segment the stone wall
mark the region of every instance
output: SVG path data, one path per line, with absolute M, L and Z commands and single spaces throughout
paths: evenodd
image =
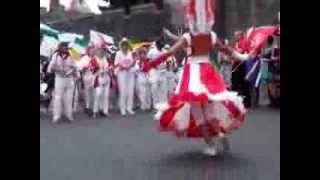
M 155 7 L 152 3 L 134 6 L 132 8 L 132 14 L 130 19 L 123 19 L 124 14 L 123 9 L 118 9 L 110 10 L 99 16 L 88 15 L 84 15 L 74 18 L 70 18 L 65 14 L 57 13 L 56 17 L 51 15 L 40 15 L 40 20 L 48 23 L 53 27 L 63 31 L 80 33 L 87 36 L 90 29 L 93 29 L 114 36 L 117 41 L 122 37 L 125 36 L 131 39 L 137 39 L 141 40 L 146 39 L 155 39 L 160 35 L 161 29 L 164 26 L 172 30 L 175 30 L 184 25 L 184 16 L 183 9 L 180 3 L 181 0 L 164 0 L 165 6 L 163 13 L 159 14 L 155 14 Z M 235 30 L 245 30 L 251 25 L 267 25 L 276 22 L 277 18 L 277 14 L 280 10 L 280 0 L 217 0 L 217 8 L 216 21 L 214 28 L 220 38 L 230 38 Z
M 269 25 L 277 22 L 278 13 L 280 10 L 280 0 L 219 0 L 223 2 L 223 6 L 225 26 L 225 32 L 224 36 L 231 36 L 235 30 L 244 30 L 248 28 L 252 25 Z
M 130 39 L 141 40 L 153 40 L 159 37 L 161 30 L 163 26 L 168 26 L 170 13 L 169 11 L 164 11 L 163 13 L 157 14 L 155 12 L 155 6 L 151 3 L 149 4 L 139 5 L 132 7 L 132 13 L 130 19 L 125 19 L 123 9 L 115 9 L 104 12 L 103 14 L 98 16 L 94 15 L 84 15 L 76 17 L 71 18 L 60 18 L 56 20 L 53 18 L 43 16 L 39 19 L 48 24 L 52 27 L 62 31 L 79 33 L 84 35 L 88 37 L 90 29 L 96 30 L 107 34 L 114 37 L 116 41 L 123 37 L 126 37 Z M 60 14 L 58 17 L 64 16 Z

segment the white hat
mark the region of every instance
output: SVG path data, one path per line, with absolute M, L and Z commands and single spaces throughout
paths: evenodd
M 169 49 L 170 47 L 169 43 L 168 45 L 167 43 L 164 47 L 164 49 Z

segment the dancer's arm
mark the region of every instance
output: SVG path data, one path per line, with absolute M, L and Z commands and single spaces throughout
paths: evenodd
M 253 56 L 250 53 L 248 54 L 245 53 L 243 54 L 240 53 L 230 47 L 225 45 L 218 39 L 217 40 L 217 41 L 215 45 L 218 50 L 219 51 L 220 51 L 237 59 L 243 61 L 245 61 L 251 58 Z
M 165 61 L 166 61 L 167 58 L 175 54 L 176 52 L 187 44 L 187 40 L 186 42 L 185 38 L 181 37 L 167 52 L 163 53 L 154 60 L 148 63 L 143 69 L 144 72 L 148 72 L 151 69 L 156 67 Z

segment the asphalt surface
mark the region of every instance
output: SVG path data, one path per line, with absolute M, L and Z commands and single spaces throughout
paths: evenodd
M 249 110 L 246 125 L 230 136 L 231 152 L 217 157 L 207 157 L 200 152 L 205 146 L 201 140 L 193 139 L 179 139 L 167 133 L 159 133 L 156 128 L 156 123 L 152 118 L 152 114 L 140 112 L 132 116 L 121 117 L 118 113 L 112 113 L 111 117 L 104 119 L 91 119 L 81 113 L 75 115 L 76 122 L 70 123 L 63 122 L 56 124 L 51 123 L 48 116 L 40 113 L 40 180 L 47 180 L 159 180 L 256 180 L 280 180 L 280 111 L 266 108 Z

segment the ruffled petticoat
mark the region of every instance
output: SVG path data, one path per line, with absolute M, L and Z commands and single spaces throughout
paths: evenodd
M 159 127 L 161 131 L 173 131 L 176 135 L 186 137 L 195 138 L 199 138 L 203 137 L 202 133 L 199 128 L 200 125 L 205 125 L 209 127 L 211 135 L 215 136 L 222 132 L 223 133 L 228 133 L 241 126 L 244 122 L 246 110 L 242 102 L 243 98 L 239 96 L 234 92 L 227 91 L 226 87 L 220 75 L 210 63 L 207 59 L 204 61 L 196 61 L 186 64 L 183 69 L 174 96 L 167 102 L 162 104 L 158 104 L 158 111 L 155 116 L 156 120 L 159 120 Z M 193 103 L 199 104 L 203 107 L 206 118 L 204 122 L 196 119 L 192 116 L 191 109 Z

